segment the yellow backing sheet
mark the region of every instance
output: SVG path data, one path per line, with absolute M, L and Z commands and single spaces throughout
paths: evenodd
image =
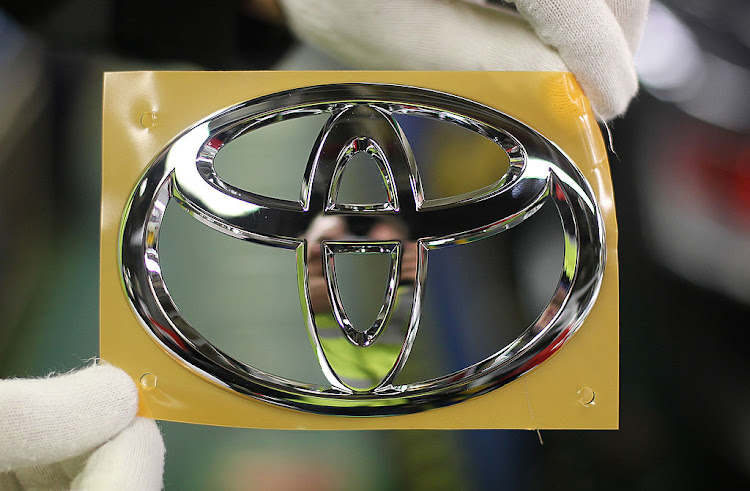
M 287 429 L 445 429 L 472 428 L 575 429 L 617 429 L 619 388 L 617 230 L 609 168 L 604 143 L 588 102 L 570 73 L 557 72 L 125 72 L 104 74 L 100 295 L 100 346 L 102 359 L 127 371 L 141 388 L 141 415 L 172 421 L 243 427 Z M 559 352 L 531 372 L 504 387 L 456 405 L 411 415 L 380 417 L 347 417 L 323 416 L 282 408 L 231 392 L 187 370 L 153 341 L 138 321 L 127 300 L 118 267 L 118 234 L 126 202 L 143 171 L 160 150 L 192 124 L 223 108 L 267 94 L 305 86 L 346 82 L 392 83 L 422 87 L 452 93 L 498 109 L 523 122 L 559 145 L 577 164 L 597 195 L 606 226 L 607 262 L 599 299 L 581 329 Z M 591 398 L 593 390 L 594 403 L 585 405 L 581 402 Z

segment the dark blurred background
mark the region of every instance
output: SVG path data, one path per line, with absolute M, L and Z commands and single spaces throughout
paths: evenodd
M 620 228 L 621 316 L 621 429 L 617 431 L 542 431 L 543 446 L 535 433 L 519 431 L 413 432 L 277 432 L 161 423 L 167 447 L 165 482 L 168 489 L 490 489 L 702 489 L 720 486 L 737 489 L 750 487 L 750 387 L 746 349 L 750 337 L 750 4 L 742 0 L 653 2 L 637 61 L 643 88 L 625 117 L 610 124 L 613 152 L 610 156 Z M 177 9 L 157 1 L 71 1 L 11 2 L 0 7 L 0 377 L 41 376 L 82 366 L 98 353 L 98 245 L 102 71 L 140 69 L 328 69 L 341 67 L 308 46 L 299 45 L 285 29 L 259 18 L 238 2 L 184 3 Z

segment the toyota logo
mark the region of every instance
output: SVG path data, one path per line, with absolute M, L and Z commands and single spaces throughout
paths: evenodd
M 454 95 L 415 87 L 379 84 L 335 84 L 294 89 L 248 101 L 211 115 L 179 135 L 153 160 L 137 184 L 126 207 L 121 231 L 120 266 L 129 301 L 148 332 L 172 355 L 195 372 L 234 391 L 278 405 L 316 413 L 361 416 L 405 414 L 457 403 L 505 385 L 531 370 L 559 350 L 581 325 L 597 297 L 605 265 L 604 225 L 593 192 L 577 167 L 555 144 L 522 123 L 494 109 Z M 207 227 L 236 239 L 296 251 L 300 303 L 312 346 L 329 386 L 307 384 L 274 375 L 230 356 L 208 342 L 182 315 L 165 286 L 160 264 L 159 235 L 166 207 L 172 199 Z M 425 283 L 431 251 L 482 240 L 516 226 L 549 202 L 558 210 L 564 236 L 564 264 L 552 299 L 533 324 L 507 346 L 500 346 L 492 356 L 445 376 L 402 384 L 394 383 L 419 337 Z M 271 124 L 321 114 L 328 116 L 307 161 L 299 200 L 284 200 L 248 192 L 219 177 L 213 164 L 218 152 L 234 139 Z M 456 196 L 428 199 L 421 186 L 420 167 L 398 122 L 397 115 L 409 115 L 462 127 L 492 141 L 507 154 L 509 170 L 488 187 Z M 387 284 L 379 312 L 370 326 L 357 326 L 347 314 L 335 273 L 337 258 L 381 254 L 389 261 Z M 376 164 L 385 194 L 383 202 L 367 203 L 349 202 L 340 195 L 341 179 L 352 159 L 364 153 Z M 349 377 L 347 367 L 354 360 L 370 367 L 368 377 Z M 407 315 L 394 315 L 395 305 L 406 306 Z

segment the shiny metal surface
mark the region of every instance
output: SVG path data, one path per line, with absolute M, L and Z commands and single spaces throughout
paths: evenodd
M 604 227 L 593 193 L 573 162 L 554 144 L 521 123 L 493 109 L 456 96 L 415 87 L 375 84 L 339 84 L 302 88 L 249 101 L 214 114 L 178 136 L 148 167 L 127 204 L 122 227 L 120 256 L 124 286 L 135 311 L 150 334 L 172 355 L 191 369 L 225 387 L 271 403 L 317 413 L 347 415 L 387 415 L 408 413 L 453 404 L 499 387 L 528 372 L 557 351 L 579 328 L 596 299 L 605 264 Z M 173 198 L 196 219 L 217 231 L 237 239 L 296 251 L 300 302 L 311 342 L 329 386 L 307 384 L 273 375 L 221 352 L 190 325 L 170 296 L 159 264 L 159 233 L 166 207 Z M 564 236 L 564 262 L 557 287 L 546 309 L 517 339 L 482 361 L 436 379 L 394 384 L 417 340 L 430 252 L 486 239 L 524 221 L 546 203 L 553 203 L 560 217 Z M 238 137 L 268 125 L 319 114 L 330 115 L 310 153 L 296 202 L 251 193 L 221 180 L 214 167 L 214 159 L 221 148 Z M 396 118 L 403 114 L 459 126 L 493 141 L 506 153 L 510 168 L 494 182 L 471 193 L 428 199 L 423 191 L 420 167 Z M 368 255 L 384 255 L 390 266 L 382 305 L 370 326 L 355 326 L 347 314 L 337 281 L 336 262 L 343 257 L 355 258 Z M 366 154 L 378 168 L 386 199 L 382 202 L 341 202 L 338 192 L 342 177 L 354 156 Z M 366 367 L 367 377 L 346 375 L 351 364 Z M 407 315 L 394 315 L 396 303 L 409 306 Z

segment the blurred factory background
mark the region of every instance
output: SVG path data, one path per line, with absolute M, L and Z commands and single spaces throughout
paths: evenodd
M 750 340 L 750 6 L 742 0 L 653 2 L 637 61 L 643 88 L 625 117 L 611 124 L 613 152 L 610 156 L 620 229 L 621 293 L 621 429 L 617 431 L 542 431 L 543 446 L 536 433 L 523 431 L 407 432 L 279 432 L 160 423 L 167 445 L 166 489 L 701 489 L 722 485 L 737 489 L 750 487 L 750 370 L 745 347 Z M 102 71 L 140 69 L 345 69 L 309 47 L 297 44 L 286 30 L 242 12 L 234 1 L 211 4 L 209 37 L 195 35 L 208 22 L 204 6 L 182 5 L 178 11 L 152 1 L 91 2 L 73 0 L 53 2 L 15 2 L 0 8 L 0 378 L 41 376 L 82 366 L 98 352 L 98 258 Z

